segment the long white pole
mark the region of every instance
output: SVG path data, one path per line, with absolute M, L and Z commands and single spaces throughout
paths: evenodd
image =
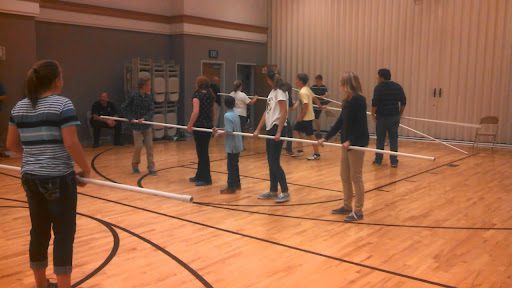
M 88 178 L 84 178 L 77 176 L 78 181 L 88 184 L 91 184 L 99 186 L 125 190 L 146 194 L 158 196 L 168 198 L 185 202 L 193 202 L 193 197 L 189 195 L 184 195 L 167 192 L 152 189 L 136 187 L 134 186 L 104 181 Z M 15 166 L 5 165 L 0 164 L 0 169 L 10 170 L 12 171 L 21 172 L 20 168 Z
M 413 117 L 405 116 L 400 117 L 404 119 L 422 121 L 436 123 L 454 125 L 462 126 L 466 127 L 479 128 L 481 127 L 481 125 L 475 124 L 456 122 L 448 121 L 437 120 L 422 118 Z M 316 95 L 314 96 L 320 97 L 335 103 L 341 104 L 341 102 L 338 102 L 334 100 L 321 96 Z M 341 108 L 329 107 L 328 106 L 324 108 L 331 110 L 340 111 L 341 111 Z M 258 99 L 266 100 L 268 98 L 256 96 L 248 96 L 251 97 L 255 97 Z M 221 93 L 219 94 L 226 95 L 231 95 L 229 94 Z M 294 90 L 299 91 L 301 91 L 300 90 L 293 88 Z M 314 105 L 314 107 L 319 107 L 316 105 Z M 403 127 L 407 129 L 405 126 L 401 126 Z
M 447 121 L 437 120 L 422 118 L 411 117 L 405 116 L 400 117 L 404 119 L 405 119 L 421 121 L 436 123 L 454 125 L 468 127 L 476 128 L 480 128 L 481 126 L 477 124 L 464 123 L 458 122 Z
M 353 146 L 349 146 L 348 149 L 375 152 L 392 155 L 408 157 L 426 160 L 434 161 L 435 157 L 398 152 L 369 148 L 365 147 Z M 171 124 L 147 121 L 142 121 L 141 124 L 144 124 L 167 127 L 186 129 L 186 126 Z M 318 144 L 317 141 L 302 139 L 283 137 L 279 138 L 284 141 L 300 142 L 310 144 Z M 125 118 L 114 117 L 108 116 L 101 116 L 101 118 L 109 119 L 119 121 L 128 122 L 129 120 Z M 249 133 L 237 132 L 233 132 L 232 135 L 239 135 L 247 137 L 254 137 L 254 134 Z M 209 132 L 213 132 L 213 129 L 200 128 L 192 127 L 193 130 Z M 341 144 L 325 142 L 324 145 L 329 146 L 342 147 Z M 258 135 L 259 138 L 270 139 L 274 139 L 274 136 L 264 135 Z
M 335 100 L 322 96 L 314 94 L 313 95 L 318 98 L 322 98 L 324 99 L 340 105 L 342 105 L 342 102 Z M 299 92 L 300 92 L 300 90 L 295 88 L 293 88 L 294 91 Z
M 433 137 L 421 132 L 406 126 L 402 124 L 400 124 L 400 127 L 402 127 L 427 138 L 435 141 L 446 146 L 459 151 L 465 154 L 469 154 L 469 153 L 463 150 L 451 145 Z
M 411 128 L 402 124 L 399 124 L 400 126 L 401 127 L 409 130 L 414 132 L 427 138 L 435 141 L 446 146 L 466 154 L 468 154 L 468 152 L 446 143 L 440 140 L 421 132 L 417 130 Z M 339 111 L 343 110 L 340 108 L 330 107 L 328 106 L 324 108 L 331 110 Z M 268 98 L 256 96 L 248 96 L 251 97 L 255 97 L 258 99 L 266 100 Z M 371 113 L 366 111 L 367 115 L 371 115 Z M 318 107 L 317 105 L 313 105 L 314 107 Z

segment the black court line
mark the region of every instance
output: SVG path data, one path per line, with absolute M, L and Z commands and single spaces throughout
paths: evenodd
M 84 193 L 78 193 L 81 195 L 119 205 L 157 215 L 176 220 L 215 230 L 262 242 L 301 252 L 313 255 L 364 268 L 403 278 L 428 284 L 440 287 L 445 287 L 450 288 L 454 286 L 433 281 L 413 276 L 393 271 L 369 265 L 321 253 L 286 244 L 262 238 L 238 232 L 187 219 L 176 216 L 133 205 Z
M 387 227 L 406 228 L 435 229 L 450 230 L 468 230 L 491 231 L 512 231 L 512 227 L 471 227 L 449 226 L 416 225 L 394 224 L 381 223 L 363 222 L 345 222 L 342 220 L 338 220 L 308 217 L 279 214 L 256 211 L 246 210 L 203 203 L 194 202 L 194 204 L 209 207 L 233 211 L 254 214 L 270 216 L 285 218 L 316 221 L 322 222 L 335 223 L 341 223 L 349 225 L 356 225 L 379 226 Z
M 13 178 L 20 179 L 20 178 L 21 177 L 17 176 L 10 174 L 2 172 L 0 172 L 0 175 L 2 175 Z
M 221 206 L 242 207 L 276 207 L 297 206 L 319 204 L 334 202 L 339 200 L 331 200 L 315 202 L 306 203 L 286 204 L 242 204 L 220 203 L 210 202 L 193 202 L 195 203 L 213 205 Z M 443 167 L 451 164 L 455 162 L 464 160 L 476 154 L 471 154 L 444 164 L 439 165 L 417 173 L 380 185 L 365 191 L 365 194 L 373 191 L 377 191 L 386 187 L 397 183 L 420 175 Z M 322 190 L 332 191 L 332 190 L 324 188 L 307 185 L 288 183 L 290 185 L 295 185 L 310 188 Z M 264 178 L 249 176 L 242 175 L 239 177 L 245 177 L 245 178 L 269 181 L 268 179 Z M 227 172 L 217 171 L 211 171 L 212 173 L 227 174 Z M 343 191 L 334 190 L 340 193 Z M 194 169 L 187 167 L 183 167 L 189 169 Z M 140 184 L 139 187 L 144 188 Z M 390 192 L 385 190 L 383 191 Z M 342 200 L 343 198 L 338 199 Z
M 93 171 L 101 177 L 108 181 L 115 183 L 120 183 L 116 181 L 107 177 L 107 176 L 101 173 L 96 167 L 95 163 L 97 158 L 103 154 L 114 149 L 114 147 L 112 147 L 107 149 L 106 149 L 101 152 L 100 152 L 93 157 L 91 161 L 91 167 Z
M 184 168 L 193 169 L 187 166 L 196 165 L 198 164 L 195 162 L 191 162 L 191 163 L 173 166 L 157 169 L 157 172 L 178 168 Z M 138 178 L 137 185 L 142 188 L 142 181 L 151 174 L 147 173 Z M 257 153 L 248 154 L 240 156 L 240 158 L 245 157 L 253 156 L 263 154 L 263 152 L 255 152 Z M 225 161 L 228 159 L 226 158 L 221 158 L 223 159 L 210 160 L 210 163 L 215 162 L 221 161 Z M 106 178 L 105 178 L 105 179 L 109 180 Z
M 173 260 L 185 269 L 207 288 L 213 287 L 208 281 L 189 265 L 179 258 L 158 244 L 126 228 L 99 218 L 89 215 L 77 212 L 77 215 L 83 216 L 89 218 L 98 222 L 105 226 L 112 234 L 114 238 L 114 245 L 108 257 L 93 271 L 80 280 L 73 284 L 72 287 L 77 287 L 93 277 L 109 264 L 114 257 L 116 255 L 120 245 L 120 239 L 118 234 L 113 227 L 122 231 L 148 244 Z M 1 197 L 0 198 L 1 200 L 5 200 L 27 204 L 27 202 L 19 200 Z M 25 206 L 11 206 L 18 208 L 29 208 Z M 1 208 L 5 206 L 0 206 Z
M 86 282 L 95 276 L 103 270 L 113 259 L 116 255 L 119 249 L 120 243 L 120 239 L 118 233 L 113 229 L 111 225 L 105 221 L 92 216 L 81 213 L 76 214 L 96 221 L 106 227 L 111 234 L 113 238 L 113 245 L 109 254 L 100 265 L 84 277 L 73 284 L 71 287 L 78 287 Z M 28 209 L 28 206 L 0 206 L 0 208 L 23 208 Z M 0 198 L 3 200 L 8 200 L 12 201 L 26 204 L 26 202 L 13 199 L 5 198 Z

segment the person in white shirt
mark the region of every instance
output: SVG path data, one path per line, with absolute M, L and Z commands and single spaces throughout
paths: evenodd
M 253 105 L 257 100 L 256 96 L 251 100 L 242 90 L 242 83 L 239 79 L 233 82 L 233 90 L 230 94 L 235 100 L 235 106 L 233 110 L 239 116 L 242 129 L 243 130 L 246 125 L 247 121 L 247 105 Z
M 276 203 L 283 203 L 289 201 L 289 196 L 287 183 L 285 173 L 280 164 L 280 159 L 283 143 L 280 138 L 282 134 L 286 135 L 286 123 L 288 108 L 288 98 L 286 94 L 282 89 L 282 80 L 281 76 L 270 69 L 267 74 L 267 82 L 273 87 L 267 98 L 267 103 L 266 110 L 254 132 L 254 136 L 258 136 L 263 125 L 265 125 L 267 135 L 274 136 L 274 139 L 266 139 L 266 150 L 269 167 L 270 181 L 270 191 L 260 195 L 257 199 L 274 199 Z M 281 188 L 281 194 L 277 194 L 279 184 Z

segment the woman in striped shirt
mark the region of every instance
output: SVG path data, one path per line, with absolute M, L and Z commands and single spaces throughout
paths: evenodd
M 63 86 L 62 72 L 59 63 L 51 60 L 43 60 L 35 64 L 28 72 L 26 83 L 26 93 L 27 97 L 17 103 L 11 113 L 7 144 L 9 149 L 22 154 L 22 182 L 28 201 L 31 223 L 29 256 L 37 287 L 55 287 L 54 283 L 49 283 L 46 277 L 46 269 L 48 265 L 47 251 L 53 226 L 54 238 L 53 263 L 59 288 L 70 287 L 72 266 L 73 245 L 76 227 L 77 185 L 85 185 L 76 182 L 73 159 L 83 171 L 77 174 L 87 178 L 90 173 L 89 165 L 77 136 L 76 127 L 79 123 L 73 104 L 69 99 L 59 96 Z

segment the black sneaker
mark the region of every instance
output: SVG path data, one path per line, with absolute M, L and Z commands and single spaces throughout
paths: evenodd
M 195 184 L 195 186 L 207 186 L 212 185 L 212 183 L 210 180 L 209 182 L 203 181 L 196 181 Z
M 335 209 L 330 212 L 333 214 L 337 214 L 346 215 L 352 212 L 352 210 L 351 209 L 347 209 L 344 207 L 340 207 L 342 208 Z
M 352 222 L 359 221 L 364 219 L 364 216 L 362 212 L 353 212 L 349 214 L 349 215 L 345 217 L 344 222 Z
M 391 166 L 393 168 L 397 168 L 398 167 L 398 163 L 392 163 Z

